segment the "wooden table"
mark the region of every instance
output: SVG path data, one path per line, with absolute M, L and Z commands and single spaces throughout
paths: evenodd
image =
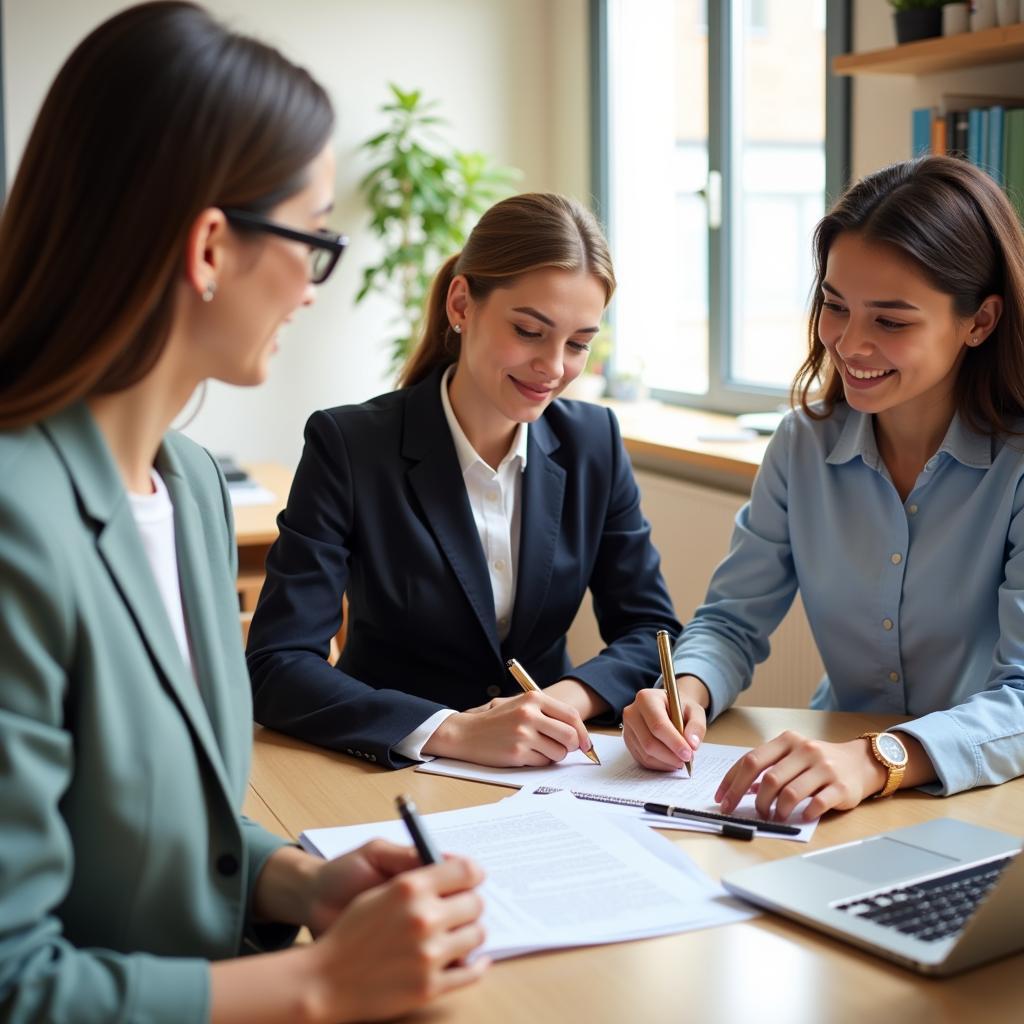
M 275 495 L 277 500 L 271 504 L 235 507 L 234 514 L 239 563 L 237 586 L 241 613 L 250 613 L 255 607 L 264 578 L 264 565 L 267 551 L 278 535 L 276 520 L 278 512 L 285 507 L 293 473 L 284 466 L 272 463 L 247 465 L 246 469 L 254 481 Z
M 885 1020 L 902 1024 L 956 1022 L 1011 1022 L 1024 1019 L 1024 955 L 1017 955 L 947 980 L 927 979 L 786 920 L 764 915 L 750 922 L 644 941 L 532 955 L 496 964 L 478 985 L 449 996 L 412 1019 L 449 1024 L 576 1024 L 688 1022 L 695 1024 L 823 1024 Z M 509 789 L 403 770 L 388 771 L 313 747 L 268 730 L 257 728 L 247 812 L 277 832 L 296 838 L 302 829 L 391 818 L 396 794 L 407 791 L 424 813 L 491 802 L 509 794 Z M 809 847 L 819 848 L 936 817 L 951 816 L 1024 836 L 1024 778 L 1002 785 L 942 799 L 908 790 L 887 801 L 868 801 L 854 812 L 829 815 L 821 822 Z M 879 716 L 783 709 L 733 708 L 711 727 L 709 740 L 748 746 L 790 727 L 827 740 L 845 739 L 894 722 Z M 748 844 L 696 833 L 667 832 L 703 869 L 716 878 L 741 866 L 806 851 L 807 845 L 760 838 Z

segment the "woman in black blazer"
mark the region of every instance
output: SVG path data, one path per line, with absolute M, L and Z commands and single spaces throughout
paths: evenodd
M 556 195 L 528 194 L 502 201 L 484 215 L 462 251 L 444 265 L 433 287 L 424 336 L 403 373 L 400 390 L 358 405 L 316 412 L 306 425 L 305 448 L 267 565 L 266 581 L 250 630 L 248 656 L 257 721 L 312 742 L 396 768 L 433 754 L 498 765 L 547 764 L 589 745 L 584 719 L 611 722 L 658 673 L 657 630 L 679 631 L 615 416 L 594 404 L 555 399 L 581 371 L 615 283 L 606 243 L 592 215 L 573 201 Z M 566 634 L 589 587 L 605 647 L 597 656 L 573 667 L 566 653 Z M 542 694 L 522 694 L 504 666 L 515 656 L 544 689 Z M 342 618 L 342 594 L 349 602 L 348 639 L 336 667 L 325 660 Z

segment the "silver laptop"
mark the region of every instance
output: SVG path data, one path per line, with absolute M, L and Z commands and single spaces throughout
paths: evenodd
M 751 902 L 833 935 L 922 973 L 945 975 L 1024 949 L 1024 856 L 1018 856 L 1023 842 L 1018 838 L 949 818 L 942 818 L 846 844 L 735 871 L 721 880 L 729 891 Z

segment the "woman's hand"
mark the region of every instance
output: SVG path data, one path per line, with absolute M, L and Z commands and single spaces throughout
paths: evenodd
M 356 896 L 309 952 L 314 959 L 312 999 L 315 1003 L 314 1019 L 354 1021 L 387 1019 L 408 1013 L 438 995 L 478 980 L 490 963 L 484 956 L 467 965 L 466 958 L 485 938 L 479 919 L 484 905 L 475 888 L 484 879 L 481 870 L 469 860 L 453 856 L 440 864 L 409 870 Z
M 421 867 L 421 862 L 417 851 L 412 847 L 396 845 L 382 840 L 374 840 L 353 851 L 330 861 L 320 863 L 318 870 L 312 879 L 309 892 L 309 904 L 303 920 L 315 938 L 321 935 L 358 895 L 384 883 L 400 874 Z
M 693 758 L 706 733 L 706 707 L 711 699 L 702 681 L 693 676 L 680 676 L 677 681 L 685 734 L 680 734 L 669 717 L 667 695 L 664 689 L 644 689 L 639 691 L 636 700 L 623 711 L 623 736 L 627 747 L 637 762 L 648 769 L 663 771 L 678 770 Z
M 502 766 L 542 766 L 561 761 L 573 750 L 589 748 L 590 742 L 580 714 L 575 708 L 543 691 L 526 693 L 508 698 L 495 698 L 486 705 L 448 717 L 438 728 L 423 747 L 423 753 L 460 759 L 483 765 Z
M 850 809 L 883 788 L 887 775 L 886 770 L 873 756 L 868 739 L 858 739 L 841 743 L 832 743 L 808 738 L 789 730 L 774 739 L 754 748 L 736 762 L 725 775 L 715 795 L 723 813 L 731 813 L 748 790 L 756 792 L 756 811 L 764 819 L 786 820 L 803 800 L 810 800 L 802 815 L 804 820 L 816 819 L 829 809 Z

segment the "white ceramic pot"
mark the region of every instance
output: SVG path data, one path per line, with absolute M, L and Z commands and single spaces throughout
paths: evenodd
M 996 0 L 974 0 L 970 16 L 970 27 L 972 31 L 982 31 L 996 26 Z
M 996 18 L 999 26 L 1005 26 L 1017 23 L 1021 20 L 1021 5 L 1020 0 L 996 0 Z
M 957 2 L 947 4 L 942 7 L 942 36 L 950 36 L 970 31 L 970 4 L 966 2 Z

